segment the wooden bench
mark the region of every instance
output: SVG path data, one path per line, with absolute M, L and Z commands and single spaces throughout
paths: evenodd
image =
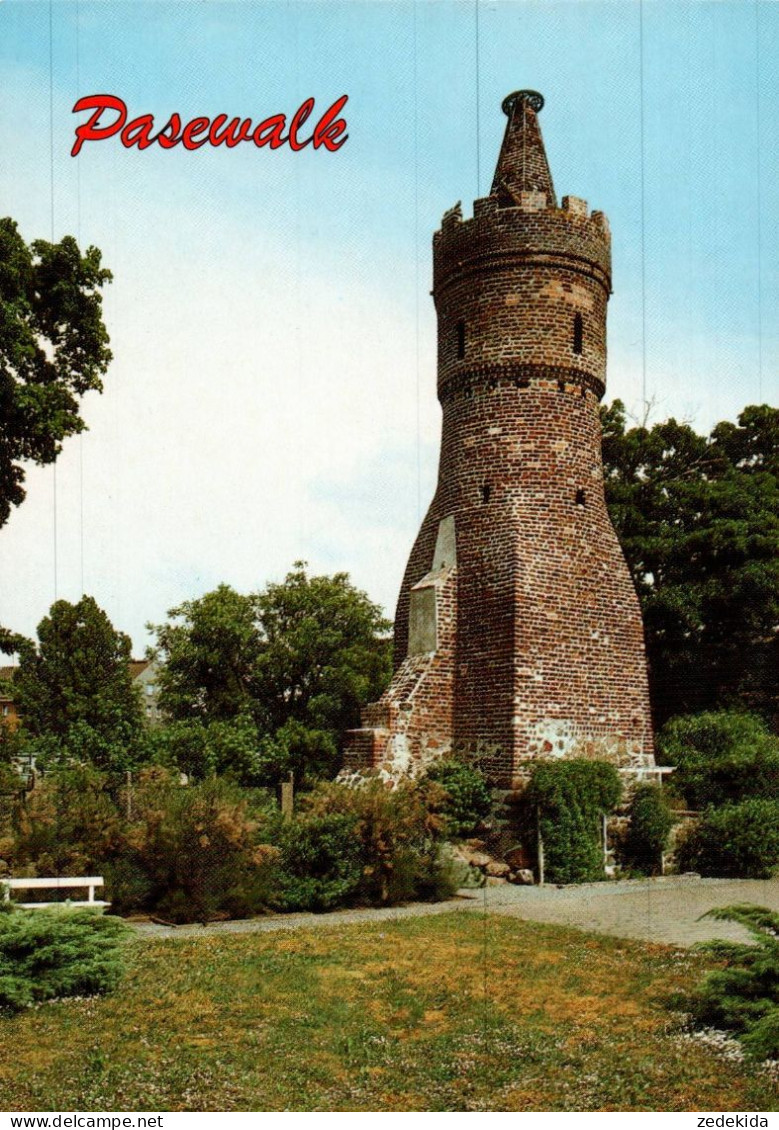
M 11 902 L 11 892 L 15 890 L 25 890 L 34 889 L 55 890 L 84 888 L 89 892 L 86 900 L 72 900 L 68 899 L 64 902 L 15 902 L 12 904 L 29 910 L 54 906 L 87 907 L 101 909 L 110 906 L 109 902 L 95 899 L 95 890 L 104 886 L 103 876 L 91 876 L 89 877 L 56 877 L 5 879 L 0 879 L 0 887 L 4 888 L 3 897 L 4 902 Z

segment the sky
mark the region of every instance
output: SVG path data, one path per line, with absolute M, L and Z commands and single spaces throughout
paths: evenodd
M 547 102 L 539 117 L 558 196 L 581 196 L 608 215 L 614 242 L 607 401 L 619 396 L 638 418 L 651 401 L 652 419 L 683 418 L 703 431 L 752 403 L 779 401 L 779 5 L 768 2 L 454 0 L 305 2 L 0 0 L 0 215 L 13 216 L 26 240 L 75 235 L 82 246 L 97 245 L 114 276 L 103 303 L 114 356 L 102 395 L 89 393 L 82 407 L 89 431 L 66 441 L 56 467 L 28 469 L 26 499 L 0 533 L 0 624 L 30 636 L 55 599 L 92 594 L 141 655 L 151 639 L 144 626 L 224 582 L 246 593 L 281 579 L 297 559 L 317 573 L 345 572 L 392 616 L 408 553 L 435 484 L 440 436 L 430 242 L 445 209 L 488 193 L 503 131 L 502 97 L 517 88 L 539 89 Z M 131 117 L 151 113 L 160 127 L 170 118 L 290 116 L 307 97 L 316 99 L 311 122 L 344 93 L 348 139 L 341 148 L 125 149 L 116 137 L 87 144 L 74 159 L 75 100 L 100 92 L 122 98 Z

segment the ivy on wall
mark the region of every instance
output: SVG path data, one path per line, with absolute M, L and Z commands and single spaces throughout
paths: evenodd
M 573 759 L 565 761 L 540 763 L 535 766 L 524 796 L 526 808 L 526 824 L 537 851 L 539 833 L 543 843 L 546 880 L 558 883 L 572 883 L 592 881 L 603 878 L 603 854 L 601 840 L 601 814 L 611 811 L 620 800 L 622 788 L 618 772 L 614 766 L 604 762 Z

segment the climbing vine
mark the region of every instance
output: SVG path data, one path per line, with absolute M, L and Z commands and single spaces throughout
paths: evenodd
M 537 850 L 537 839 L 539 832 L 543 843 L 546 880 L 559 883 L 571 883 L 592 881 L 603 878 L 603 860 L 601 840 L 601 816 L 614 808 L 621 797 L 621 783 L 616 767 L 604 762 L 574 759 L 568 761 L 544 762 L 536 765 L 525 793 L 526 823 Z

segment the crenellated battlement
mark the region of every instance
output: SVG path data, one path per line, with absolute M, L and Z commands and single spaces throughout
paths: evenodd
M 536 188 L 523 188 L 521 180 L 513 193 L 518 203 L 504 204 L 497 193 L 475 201 L 473 218 L 463 219 L 460 203 L 447 212 L 433 241 L 433 295 L 438 315 L 438 393 L 442 403 L 460 389 L 474 390 L 493 379 L 485 374 L 496 373 L 513 382 L 553 366 L 562 381 L 567 371 L 571 382 L 601 398 L 606 388 L 606 306 L 611 290 L 611 238 L 605 214 L 597 211 L 590 214 L 586 200 L 568 195 L 559 206 L 549 203 L 549 192 Z
M 522 204 L 515 206 L 502 206 L 495 195 L 475 200 L 473 219 L 463 219 L 460 203 L 444 215 L 441 227 L 433 237 L 434 270 L 434 297 L 447 283 L 451 275 L 470 268 L 482 270 L 492 257 L 497 257 L 503 265 L 512 257 L 525 262 L 542 256 L 549 266 L 557 258 L 571 261 L 558 263 L 561 268 L 596 278 L 609 296 L 611 292 L 611 236 L 607 218 L 602 211 L 588 212 L 587 202 L 577 197 L 565 196 L 559 209 L 547 207 L 544 193 L 522 192 Z

